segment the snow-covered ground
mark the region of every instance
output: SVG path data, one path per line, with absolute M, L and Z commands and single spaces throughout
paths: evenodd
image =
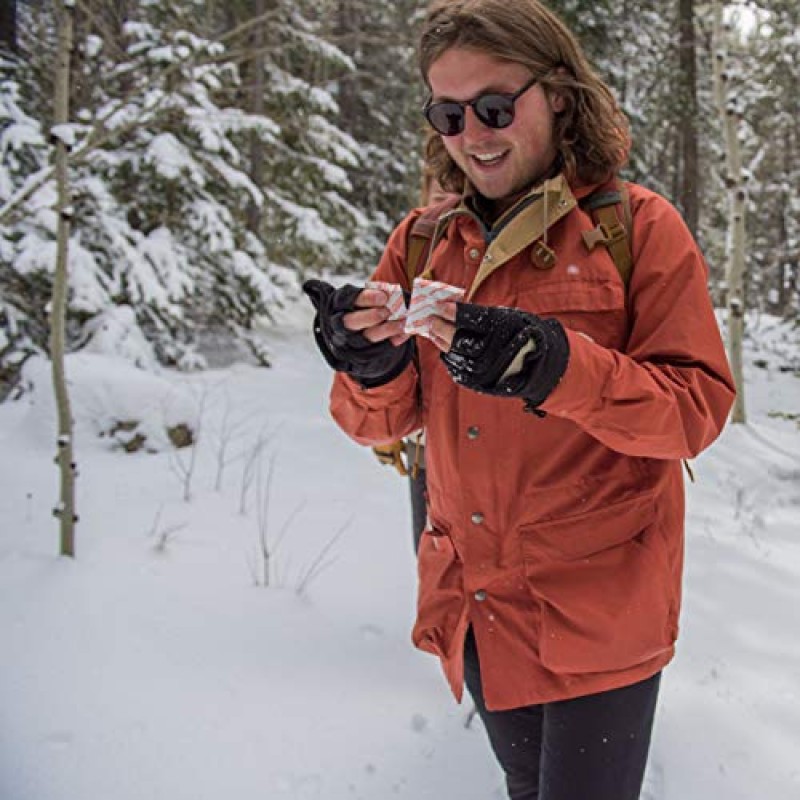
M 191 376 L 146 376 L 117 359 L 87 353 L 70 359 L 78 434 L 79 514 L 76 560 L 58 558 L 58 528 L 51 511 L 57 499 L 52 403 L 45 366 L 30 364 L 29 375 L 38 387 L 19 402 L 0 405 L 0 796 L 4 800 L 388 800 L 490 800 L 501 797 L 501 780 L 477 721 L 465 727 L 469 706 L 455 706 L 432 658 L 414 650 L 408 640 L 414 612 L 415 571 L 405 482 L 339 433 L 326 412 L 329 372 L 315 350 L 301 313 L 273 342 L 273 370 L 238 366 Z M 798 365 L 798 342 L 773 320 L 763 319 L 748 355 L 750 426 L 727 429 L 720 441 L 693 464 L 698 481 L 690 487 L 687 580 L 679 655 L 665 675 L 646 791 L 652 800 L 797 800 L 800 788 L 800 429 L 800 379 L 785 367 Z M 165 444 L 164 425 L 200 419 L 198 445 L 177 457 Z M 129 455 L 112 446 L 132 433 L 98 436 L 118 420 L 140 419 L 146 449 Z M 264 536 L 272 549 L 269 587 L 260 550 Z

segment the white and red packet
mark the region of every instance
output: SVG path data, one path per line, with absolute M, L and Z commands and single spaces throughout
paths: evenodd
M 465 294 L 464 289 L 440 282 L 417 277 L 413 283 L 413 289 L 406 318 L 405 333 L 415 335 L 421 335 L 431 339 L 430 329 L 433 319 L 437 314 L 437 304 L 447 301 L 461 301 Z
M 386 305 L 390 312 L 390 314 L 386 321 L 392 321 L 402 319 L 406 319 L 407 310 L 401 285 L 380 281 L 367 281 L 366 288 L 383 291 L 388 297 Z

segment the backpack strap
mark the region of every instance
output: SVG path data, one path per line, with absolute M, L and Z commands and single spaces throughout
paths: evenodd
M 582 236 L 588 249 L 591 250 L 599 244 L 606 246 L 624 285 L 627 299 L 627 291 L 633 267 L 633 259 L 631 249 L 631 241 L 633 229 L 633 221 L 629 194 L 626 184 L 616 177 L 613 185 L 600 187 L 581 201 L 581 207 L 590 212 L 597 225 L 595 229 L 583 232 Z M 695 483 L 695 475 L 688 460 L 683 459 L 682 463 L 691 482 Z M 622 209 L 622 220 L 618 214 L 617 207 Z
M 442 225 L 460 202 L 460 197 L 454 195 L 448 197 L 440 202 L 426 208 L 413 224 L 408 235 L 406 254 L 406 275 L 408 283 L 408 289 L 410 290 L 414 280 L 422 271 L 421 267 L 426 262 L 434 241 L 443 230 Z
M 414 221 L 408 234 L 405 266 L 407 289 L 411 291 L 414 280 L 422 271 L 435 244 L 444 232 L 450 214 L 460 203 L 460 197 L 452 195 L 440 202 L 426 207 L 420 216 Z M 415 456 L 412 464 L 402 441 L 393 443 L 383 448 L 373 448 L 376 455 L 383 463 L 393 464 L 400 474 L 409 474 L 416 479 L 420 469 L 424 464 L 424 447 L 421 441 L 422 431 L 417 434 L 414 451 Z M 407 463 L 403 462 L 402 455 L 406 453 Z
M 615 177 L 613 183 L 602 186 L 589 195 L 580 202 L 581 207 L 590 213 L 597 224 L 595 228 L 582 234 L 585 245 L 592 251 L 599 243 L 607 248 L 626 289 L 629 283 L 633 267 L 631 244 L 633 222 L 628 189 L 624 182 Z
M 460 203 L 460 197 L 453 196 L 427 207 L 411 226 L 407 239 L 405 270 L 407 282 L 406 288 L 410 291 L 414 280 L 420 273 L 432 248 L 432 244 L 437 235 L 437 231 L 441 231 L 440 221 Z M 398 441 L 372 448 L 377 458 L 382 464 L 394 466 L 402 477 L 409 475 L 416 479 L 424 458 L 424 446 L 421 442 L 421 432 L 416 437 L 413 464 L 408 454 L 403 440 Z

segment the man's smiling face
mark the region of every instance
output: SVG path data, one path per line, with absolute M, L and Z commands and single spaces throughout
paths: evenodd
M 449 154 L 480 194 L 495 201 L 514 196 L 527 188 L 549 168 L 557 154 L 553 138 L 553 115 L 563 107 L 563 101 L 557 96 L 548 97 L 540 85 L 536 83 L 516 100 L 514 108 L 514 121 L 507 127 L 498 130 L 487 126 L 476 117 L 473 108 L 467 108 L 464 129 L 459 135 L 441 137 Z M 463 48 L 450 48 L 432 63 L 427 75 L 433 102 L 445 100 L 470 101 L 485 93 L 514 94 L 533 77 L 524 65 L 499 59 L 482 51 Z

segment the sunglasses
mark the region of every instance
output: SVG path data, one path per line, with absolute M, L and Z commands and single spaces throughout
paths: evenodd
M 454 136 L 463 132 L 466 119 L 466 108 L 471 107 L 477 117 L 485 126 L 495 129 L 501 129 L 509 126 L 514 122 L 515 104 L 519 97 L 538 82 L 539 78 L 533 78 L 513 94 L 491 93 L 483 94 L 472 100 L 461 102 L 455 101 L 427 102 L 423 109 L 423 113 L 430 125 L 442 136 Z

